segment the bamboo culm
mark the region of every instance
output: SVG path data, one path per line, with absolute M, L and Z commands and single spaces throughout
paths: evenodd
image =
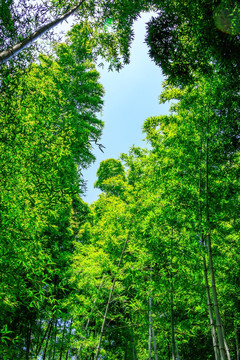
M 172 227 L 171 234 L 171 240 L 170 259 L 170 298 L 171 316 L 171 329 L 172 347 L 172 360 L 176 360 L 176 349 L 175 338 L 174 319 L 173 300 L 173 284 L 172 265 L 172 253 L 173 243 L 172 245 L 173 239 L 173 229 Z
M 99 356 L 100 352 L 101 343 L 105 325 L 109 307 L 114 289 L 115 288 L 116 276 L 113 280 L 111 289 L 109 295 L 108 301 L 106 307 L 102 324 L 101 329 L 99 340 L 97 347 L 96 352 L 94 359 L 95 360 L 97 360 Z M 119 269 L 119 268 L 121 264 L 126 247 L 130 237 L 130 231 L 129 231 L 125 241 L 124 244 L 120 258 L 118 264 L 117 268 Z
M 85 0 L 82 0 L 75 6 L 66 13 L 63 15 L 43 26 L 31 34 L 15 45 L 8 49 L 0 53 L 0 65 L 4 64 L 5 63 L 34 42 L 40 37 L 47 32 L 52 29 L 63 21 L 65 20 L 71 15 L 76 12 L 78 8 L 82 5 Z
M 149 335 L 148 348 L 149 356 L 149 360 L 151 360 L 151 344 L 152 328 L 152 321 L 151 306 L 151 300 L 152 300 L 150 296 L 149 299 Z
M 220 357 L 219 350 L 217 342 L 217 338 L 214 321 L 213 316 L 213 314 L 211 300 L 210 296 L 208 279 L 207 274 L 207 269 L 205 255 L 203 259 L 204 269 L 204 274 L 206 291 L 208 308 L 209 312 L 209 317 L 211 329 L 212 338 L 214 351 L 215 356 L 215 360 L 220 360 Z
M 205 254 L 204 253 L 203 259 L 203 263 L 204 277 L 206 292 L 208 309 L 209 313 L 209 318 L 211 330 L 211 334 L 212 338 L 215 360 L 220 360 L 220 356 L 218 344 L 217 340 L 217 336 L 215 326 L 213 315 L 212 304 L 210 295 L 209 282 L 208 283 L 207 267 Z M 202 225 L 203 212 L 201 202 L 201 200 L 199 202 L 199 218 L 200 226 L 201 238 L 201 242 L 202 246 L 206 246 L 203 234 Z M 200 166 L 199 175 L 199 198 L 200 200 L 202 196 L 202 177 L 201 168 Z M 202 157 L 203 137 L 203 133 L 201 137 L 200 154 L 199 161 L 202 162 Z
M 213 298 L 213 302 L 215 314 L 217 331 L 219 347 L 220 354 L 221 360 L 227 360 L 226 352 L 225 351 L 224 340 L 222 330 L 221 319 L 219 310 L 217 294 L 215 282 L 215 277 L 213 265 L 212 251 L 211 240 L 210 230 L 208 228 L 207 241 L 207 246 L 209 263 L 209 267 L 211 279 L 211 286 Z M 208 225 L 209 223 L 209 218 L 210 220 L 209 211 L 209 141 L 208 137 L 209 127 L 209 119 L 207 119 L 207 129 L 206 152 L 206 181 L 205 185 L 206 189 L 206 219 Z
M 87 332 L 87 331 L 90 321 L 91 317 L 95 307 L 96 302 L 98 298 L 98 295 L 103 285 L 105 277 L 105 273 L 102 278 L 102 280 L 100 286 L 98 288 L 97 295 L 93 303 L 93 305 L 90 312 L 89 316 L 87 320 L 87 322 L 84 329 L 85 331 L 85 336 Z M 82 344 L 81 344 L 78 351 L 78 356 L 80 356 L 82 348 Z

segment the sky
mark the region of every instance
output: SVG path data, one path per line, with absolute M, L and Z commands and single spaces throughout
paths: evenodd
M 125 66 L 120 72 L 109 72 L 107 68 L 97 68 L 101 76 L 100 81 L 104 88 L 105 92 L 102 119 L 105 124 L 102 137 L 98 142 L 106 146 L 103 154 L 96 146 L 94 153 L 96 160 L 89 169 L 82 171 L 84 179 L 87 181 L 87 191 L 83 200 L 89 204 L 97 200 L 100 191 L 94 188 L 94 182 L 97 180 L 96 173 L 101 161 L 111 158 L 118 159 L 121 153 L 127 153 L 132 145 L 143 147 L 147 146 L 145 141 L 143 141 L 144 135 L 142 132 L 142 125 L 148 117 L 168 114 L 169 104 L 159 104 L 158 98 L 162 90 L 162 83 L 164 79 L 161 68 L 155 65 L 148 55 L 148 47 L 144 42 L 146 31 L 145 25 L 147 20 L 151 18 L 151 14 L 142 14 L 141 18 L 136 23 L 134 27 L 135 37 L 131 50 L 130 64 Z

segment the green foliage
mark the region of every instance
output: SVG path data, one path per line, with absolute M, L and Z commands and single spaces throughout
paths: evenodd
M 55 58 L 41 56 L 38 64 L 33 64 L 26 73 L 19 71 L 17 81 L 13 74 L 8 77 L 1 95 L 1 123 L 2 129 L 0 150 L 1 164 L 1 300 L 1 325 L 9 331 L 8 336 L 2 335 L 1 351 L 2 357 L 20 359 L 43 355 L 49 341 L 43 337 L 56 333 L 59 343 L 62 335 L 61 322 L 65 323 L 66 333 L 70 320 L 66 307 L 73 288 L 69 282 L 70 275 L 69 270 L 73 255 L 75 238 L 81 225 L 89 217 L 89 209 L 78 197 L 84 190 L 84 180 L 79 176 L 81 168 L 86 168 L 94 160 L 90 140 L 97 140 L 101 134 L 103 123 L 96 117 L 102 107 L 103 88 L 98 82 L 99 75 L 90 60 L 86 44 L 82 44 L 81 48 L 72 44 L 69 37 L 69 45 L 61 44 L 57 47 Z M 49 334 L 44 336 L 48 324 Z
M 109 160 L 102 161 L 99 168 L 97 172 L 98 179 L 95 183 L 95 186 L 103 191 L 112 195 L 120 195 L 120 193 L 124 192 L 124 186 L 125 180 L 124 169 L 120 161 L 113 159 L 107 159 Z
M 36 63 L 26 67 L 33 54 L 28 50 L 22 57 L 24 71 L 13 63 L 1 68 L 0 194 L 0 253 L 1 304 L 0 309 L 0 359 L 93 359 L 100 339 L 100 355 L 106 359 L 147 359 L 149 330 L 154 329 L 157 352 L 160 359 L 169 359 L 179 353 L 182 359 L 214 359 L 208 314 L 210 307 L 207 301 L 203 258 L 207 256 L 207 277 L 212 291 L 215 286 L 212 276 L 214 272 L 219 300 L 213 304 L 219 307 L 231 355 L 236 356 L 239 337 L 239 206 L 239 90 L 238 86 L 239 44 L 239 7 L 236 2 L 220 1 L 193 2 L 189 1 L 101 1 L 83 1 L 77 13 L 78 21 L 68 34 L 66 43 L 55 44 L 51 56 L 41 55 Z M 86 186 L 80 172 L 95 160 L 91 147 L 101 136 L 103 122 L 97 118 L 103 107 L 103 90 L 94 64 L 101 54 L 116 70 L 129 61 L 129 47 L 133 38 L 132 25 L 141 12 L 152 8 L 159 14 L 148 23 L 147 42 L 150 48 L 150 55 L 168 77 L 159 102 L 173 101 L 169 115 L 151 117 L 144 122 L 143 129 L 151 146 L 149 150 L 132 147 L 128 154 L 121 154 L 121 161 L 109 158 L 100 164 L 95 185 L 103 191 L 98 200 L 90 207 L 79 198 Z M 12 45 L 47 21 L 30 11 L 22 22 L 14 2 L 0 3 L 2 43 Z M 67 11 L 76 3 L 51 0 L 48 10 L 53 18 Z M 214 261 L 214 268 L 211 264 L 210 250 Z M 111 32 L 105 27 L 110 21 Z M 218 321 L 215 313 L 212 323 Z
M 194 85 L 183 88 L 165 84 L 160 102 L 174 100 L 170 115 L 148 118 L 144 124 L 144 131 L 151 146 L 151 151 L 132 147 L 129 153 L 120 155 L 122 162 L 112 159 L 102 162 L 99 168 L 97 184 L 104 192 L 92 206 L 92 218 L 79 233 L 79 245 L 76 252 L 73 281 L 77 281 L 80 295 L 78 302 L 82 309 L 87 309 L 82 325 L 75 319 L 76 328 L 83 329 L 90 315 L 91 320 L 83 336 L 87 337 L 82 343 L 82 351 L 89 358 L 96 350 L 104 309 L 108 301 L 106 287 L 110 290 L 112 280 L 116 281 L 113 297 L 108 308 L 107 319 L 101 344 L 101 355 L 108 358 L 146 359 L 148 352 L 149 313 L 149 298 L 152 298 L 152 325 L 154 329 L 158 356 L 163 359 L 170 356 L 173 331 L 180 356 L 186 359 L 202 359 L 203 353 L 206 360 L 214 358 L 208 315 L 208 308 L 204 278 L 203 258 L 207 250 L 206 242 L 207 234 L 211 233 L 215 272 L 221 312 L 231 354 L 235 351 L 234 329 L 232 319 L 237 319 L 239 310 L 237 299 L 239 293 L 236 280 L 238 266 L 232 263 L 238 260 L 238 246 L 236 242 L 239 225 L 238 216 L 239 206 L 238 191 L 239 146 L 236 139 L 239 123 L 236 91 L 231 80 L 216 73 L 213 77 L 202 77 Z M 116 266 L 128 230 L 130 237 L 120 268 Z M 208 174 L 209 192 L 204 185 Z M 124 184 L 119 192 L 119 183 Z M 208 155 L 208 168 L 205 162 Z
M 149 47 L 149 52 L 150 56 L 169 78 L 173 84 L 186 84 L 194 81 L 194 76 L 197 71 L 204 75 L 212 73 L 216 69 L 216 64 L 226 71 L 233 74 L 237 75 L 236 68 L 239 64 L 238 47 L 239 49 L 239 5 L 235 2 L 224 1 L 220 2 L 210 1 L 204 1 L 196 4 L 190 1 L 181 2 L 183 1 L 165 2 L 161 1 L 157 3 L 158 16 L 151 19 L 148 24 L 146 41 Z

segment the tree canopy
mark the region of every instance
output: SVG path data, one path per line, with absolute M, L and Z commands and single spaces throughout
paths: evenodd
M 190 1 L 137 0 L 51 1 L 43 3 L 24 0 L 0 2 L 0 122 L 1 126 L 0 141 L 0 255 L 1 302 L 0 307 L 0 360 L 22 359 L 129 360 L 173 359 L 239 360 L 240 323 L 239 264 L 239 178 L 239 60 L 240 8 L 237 1 L 218 0 Z M 133 147 L 118 159 L 110 158 L 100 163 L 95 184 L 102 192 L 96 201 L 90 205 L 81 200 L 87 185 L 81 172 L 95 161 L 94 144 L 103 151 L 105 145 L 100 143 L 103 126 L 101 116 L 104 92 L 96 66 L 103 56 L 110 68 L 120 70 L 129 60 L 131 42 L 134 37 L 132 27 L 142 11 L 155 10 L 155 16 L 148 22 L 146 40 L 150 56 L 161 68 L 166 78 L 159 103 L 171 102 L 170 114 L 148 117 L 142 127 L 150 148 Z M 76 16 L 73 25 L 63 42 L 49 31 L 71 15 Z M 42 45 L 33 42 L 43 34 Z

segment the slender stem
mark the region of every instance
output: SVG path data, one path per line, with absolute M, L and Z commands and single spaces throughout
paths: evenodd
M 155 360 L 158 360 L 157 353 L 156 341 L 155 336 L 154 328 L 152 325 L 152 336 L 153 340 L 154 354 Z
M 99 293 L 103 285 L 104 281 L 106 275 L 104 274 L 102 278 L 101 284 L 99 285 L 98 289 L 97 294 L 93 303 L 93 305 L 91 309 L 90 313 L 88 317 L 87 322 L 84 329 L 86 335 L 87 331 L 90 321 L 91 317 L 95 307 L 96 302 L 98 298 Z M 81 344 L 78 351 L 78 356 L 80 356 L 82 348 L 82 342 Z
M 101 329 L 99 340 L 96 350 L 96 354 L 95 355 L 94 360 L 97 360 L 99 356 L 100 352 L 101 343 L 104 329 L 108 312 L 109 307 L 114 289 L 115 288 L 116 276 L 113 280 L 111 289 L 109 295 L 108 301 L 106 307 L 102 324 Z M 121 264 L 126 247 L 130 237 L 130 229 L 129 231 L 125 241 L 118 264 L 117 268 L 119 269 L 119 268 Z
M 207 298 L 207 302 L 209 314 L 209 318 L 211 330 L 212 339 L 215 358 L 215 360 L 220 360 L 220 356 L 215 326 L 213 315 L 212 305 L 211 301 L 209 285 L 207 272 L 207 268 L 205 255 L 204 254 L 203 258 L 204 278 Z M 200 222 L 201 242 L 202 246 L 205 246 L 205 243 L 203 233 L 202 224 L 203 212 L 201 200 L 202 194 L 202 177 L 201 168 L 202 158 L 203 136 L 203 132 L 201 135 L 200 153 L 199 160 L 200 164 L 199 171 L 199 208 Z
M 172 227 L 171 234 L 171 240 L 170 259 L 170 297 L 171 315 L 171 328 L 172 346 L 172 360 L 176 360 L 176 349 L 175 338 L 174 319 L 173 299 L 173 284 L 172 265 L 172 259 L 173 241 L 173 229 Z
M 59 360 L 62 360 L 63 349 L 64 339 L 66 326 L 66 322 L 64 320 L 64 325 L 62 335 L 61 347 L 60 351 L 60 355 Z
M 55 331 L 54 344 L 53 351 L 52 360 L 55 360 L 56 347 L 57 339 L 57 333 L 58 319 L 56 319 L 55 324 Z
M 223 335 L 222 330 L 221 319 L 219 309 L 217 294 L 215 282 L 215 275 L 214 271 L 212 253 L 211 240 L 210 229 L 208 229 L 207 240 L 207 245 L 209 262 L 209 266 L 211 278 L 211 285 L 213 297 L 213 301 L 216 321 L 217 332 L 218 336 L 219 348 L 220 352 L 221 360 L 227 360 L 226 354 L 225 351 Z M 209 117 L 207 120 L 207 129 L 206 152 L 206 219 L 208 227 L 209 225 L 209 221 L 210 217 L 209 212 L 209 137 L 208 139 L 209 133 Z
M 49 323 L 48 324 L 47 328 L 41 341 L 36 351 L 36 356 L 37 358 L 40 352 L 45 339 L 48 333 L 49 329 L 51 326 L 53 319 L 50 319 Z
M 46 358 L 47 349 L 51 333 L 53 324 L 53 321 L 51 321 L 51 324 L 49 328 L 48 334 L 46 340 L 46 342 L 43 355 L 42 359 L 45 360 Z
M 149 335 L 148 348 L 149 356 L 149 360 L 151 360 L 151 343 L 152 327 L 152 321 L 151 306 L 151 302 L 152 300 L 150 296 L 149 299 Z
M 69 327 L 68 338 L 68 348 L 70 346 L 71 349 L 70 342 L 71 338 L 72 326 L 72 319 L 71 319 Z M 69 350 L 70 349 L 67 349 L 66 354 L 66 360 L 68 360 Z
M 224 344 L 228 360 L 231 360 L 230 352 L 229 350 L 225 336 L 224 327 L 222 322 L 221 325 L 222 331 L 224 342 Z
M 213 316 L 212 305 L 210 295 L 208 279 L 207 273 L 207 269 L 205 256 L 203 257 L 204 271 L 205 285 L 206 289 L 207 299 L 209 314 L 209 315 L 211 330 L 213 345 L 215 357 L 215 360 L 220 360 L 220 357 L 219 350 L 217 342 L 217 338 L 214 321 Z
M 152 313 L 152 301 L 151 290 L 150 288 L 149 305 L 149 359 L 151 360 L 151 342 L 153 341 L 154 354 L 155 360 L 158 360 L 157 353 L 156 341 L 155 336 L 153 324 Z M 151 287 L 152 273 L 152 265 L 150 268 L 150 285 Z
M 4 64 L 5 63 L 16 55 L 35 41 L 41 36 L 65 20 L 71 15 L 82 5 L 85 0 L 82 0 L 75 6 L 73 8 L 63 15 L 45 25 L 40 28 L 12 47 L 0 53 L 0 65 Z
M 240 360 L 239 352 L 239 348 L 238 335 L 238 326 L 236 323 L 235 327 L 235 331 L 236 345 L 236 360 Z

